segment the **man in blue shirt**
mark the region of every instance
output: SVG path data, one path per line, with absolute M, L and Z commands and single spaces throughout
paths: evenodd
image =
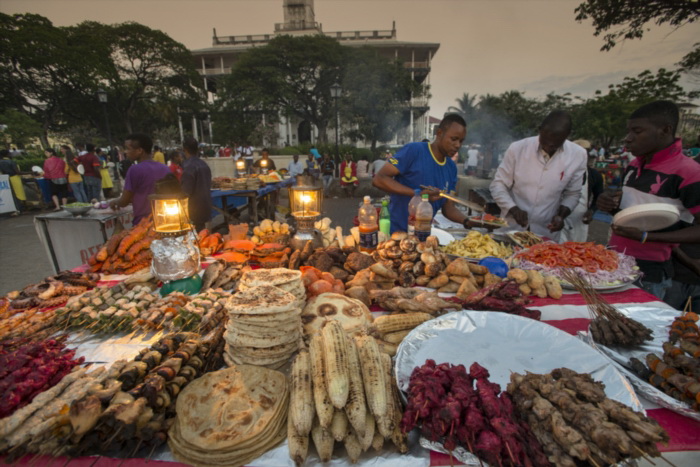
M 407 144 L 392 157 L 390 157 L 373 179 L 373 186 L 391 194 L 390 210 L 392 231 L 407 231 L 408 221 L 408 205 L 416 190 L 422 185 L 427 187 L 420 194 L 427 193 L 434 212 L 441 209 L 443 214 L 452 221 L 465 224 L 468 220 L 456 207 L 452 201 L 440 197 L 440 191 L 448 193 L 455 189 L 457 178 L 457 168 L 451 157 L 457 153 L 466 136 L 466 123 L 462 117 L 456 114 L 446 115 L 439 125 L 435 139 L 432 143 L 426 142 L 416 142 Z

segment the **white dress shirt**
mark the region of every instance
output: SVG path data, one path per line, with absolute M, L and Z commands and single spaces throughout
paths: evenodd
M 296 162 L 292 161 L 288 164 L 288 172 L 290 176 L 294 176 L 301 175 L 304 171 L 304 163 L 300 160 Z
M 531 231 L 539 235 L 546 236 L 556 241 L 559 239 L 559 232 L 550 232 L 547 226 L 556 214 L 560 205 L 567 206 L 572 212 L 578 203 L 582 188 L 583 176 L 586 169 L 587 155 L 584 149 L 570 141 L 566 140 L 561 148 L 551 157 L 541 150 L 539 143 L 539 135 L 511 143 L 489 188 L 504 217 L 512 207 L 516 206 L 527 212 Z M 507 216 L 510 229 L 523 230 L 512 217 Z

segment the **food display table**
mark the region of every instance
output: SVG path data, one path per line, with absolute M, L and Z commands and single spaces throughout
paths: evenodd
M 659 445 L 659 450 L 677 466 L 700 465 L 700 422 L 682 416 L 639 397 L 648 415 L 657 420 L 670 436 L 670 443 L 666 446 Z M 542 312 L 542 322 L 574 335 L 587 331 L 590 316 L 584 299 L 579 293 L 566 291 L 560 300 L 534 298 L 527 308 L 536 308 Z M 408 454 L 401 456 L 391 446 L 379 453 L 371 450 L 361 456 L 359 465 L 389 465 L 438 467 L 455 465 L 454 460 L 445 454 L 424 450 L 414 440 Z M 114 459 L 103 457 L 89 457 L 73 459 L 63 458 L 53 459 L 46 457 L 39 460 L 27 456 L 19 461 L 19 465 L 49 465 L 52 461 L 64 467 L 93 466 L 116 467 L 145 465 L 145 459 Z M 610 304 L 622 306 L 636 304 L 641 304 L 652 307 L 668 308 L 668 306 L 634 285 L 616 292 L 607 293 L 603 296 Z M 121 337 L 117 336 L 104 338 L 93 337 L 87 345 L 105 347 L 108 341 L 114 343 L 118 349 L 128 348 L 134 354 L 151 343 L 152 339 Z M 249 465 L 261 466 L 295 465 L 286 455 L 286 442 Z M 174 461 L 169 450 L 164 449 L 154 454 L 148 465 L 186 465 Z M 121 276 L 106 276 L 98 285 L 114 285 L 120 282 Z M 346 457 L 334 458 L 331 465 L 351 465 Z M 130 356 L 115 350 L 114 360 Z M 385 312 L 374 309 L 373 314 L 377 317 Z M 637 465 L 646 466 L 653 465 L 646 461 L 641 461 Z M 662 459 L 653 459 L 657 466 Z M 312 465 L 312 460 L 308 459 L 305 465 Z M 494 343 L 494 349 L 498 348 L 498 343 Z
M 129 228 L 133 219 L 133 211 L 131 206 L 116 212 L 109 210 L 90 210 L 87 215 L 76 217 L 66 211 L 62 211 L 36 216 L 34 220 L 36 230 L 50 260 L 55 273 L 62 270 L 75 268 L 86 263 L 88 258 L 96 252 L 109 238 L 113 233 L 119 220 L 125 228 Z
M 234 218 L 229 211 L 229 206 L 234 207 L 239 207 L 247 205 L 250 222 L 256 222 L 259 220 L 258 201 L 262 200 L 264 205 L 262 214 L 264 218 L 274 219 L 274 209 L 277 203 L 279 195 L 279 190 L 284 187 L 288 187 L 294 184 L 295 178 L 289 178 L 280 182 L 274 183 L 269 183 L 262 187 L 256 190 L 212 190 L 211 194 L 214 207 L 224 215 L 224 220 L 227 224 Z

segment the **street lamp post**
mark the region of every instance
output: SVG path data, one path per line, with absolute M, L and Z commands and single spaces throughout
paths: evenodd
M 340 174 L 339 173 L 339 119 L 338 102 L 341 95 L 342 90 L 341 86 L 337 82 L 330 87 L 331 96 L 335 102 L 335 115 L 336 119 L 335 126 L 335 157 L 336 175 Z
M 100 88 L 97 91 L 98 100 L 102 104 L 105 122 L 105 125 L 107 136 L 109 146 L 111 147 L 112 143 L 111 138 L 111 134 L 108 116 L 107 107 L 108 98 L 107 93 L 104 89 Z

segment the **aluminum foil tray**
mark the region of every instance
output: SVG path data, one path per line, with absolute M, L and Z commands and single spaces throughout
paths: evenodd
M 523 373 L 527 371 L 537 373 L 547 373 L 556 368 L 565 367 L 580 373 L 589 373 L 594 379 L 604 382 L 607 396 L 623 403 L 637 411 L 643 411 L 642 405 L 630 384 L 611 361 L 574 336 L 539 321 L 499 312 L 463 311 L 450 313 L 424 323 L 413 330 L 405 337 L 398 349 L 394 372 L 403 398 L 408 388 L 410 376 L 414 368 L 423 365 L 428 358 L 438 363 L 464 364 L 467 368 L 476 361 L 490 371 L 490 381 L 497 383 L 504 389 L 509 381 L 511 372 Z M 475 466 L 480 463 L 477 457 L 465 450 L 459 450 L 452 453 L 461 462 Z M 432 443 L 422 437 L 419 443 L 426 448 L 446 453 L 439 443 Z
M 628 363 L 631 358 L 636 358 L 644 362 L 647 354 L 652 353 L 657 354 L 660 358 L 663 354 L 662 344 L 668 341 L 668 335 L 672 322 L 681 313 L 676 309 L 639 305 L 617 306 L 616 308 L 622 313 L 645 325 L 653 331 L 653 340 L 647 342 L 643 345 L 632 348 L 610 347 L 594 342 L 590 332 L 583 338 L 587 343 L 608 357 L 629 380 L 637 392 L 658 405 L 690 418 L 700 421 L 700 413 L 692 409 L 688 404 L 671 397 L 634 374 L 629 367 Z

